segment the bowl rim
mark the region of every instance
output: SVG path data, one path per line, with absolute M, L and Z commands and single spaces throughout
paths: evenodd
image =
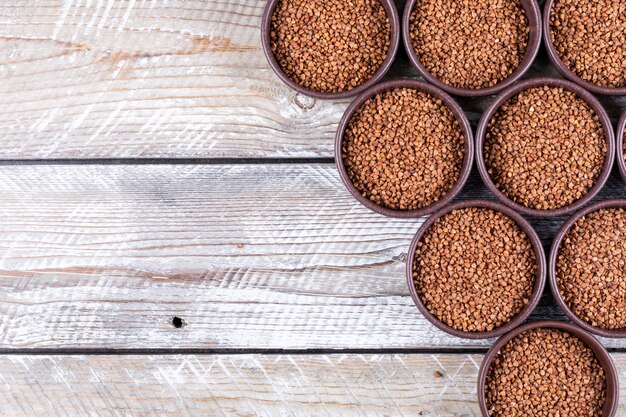
M 453 86 L 445 83 L 434 76 L 422 65 L 412 45 L 410 34 L 410 17 L 415 6 L 418 0 L 409 0 L 404 9 L 402 21 L 402 33 L 406 52 L 411 62 L 418 72 L 425 80 L 450 94 L 466 97 L 478 97 L 496 94 L 514 83 L 526 74 L 531 67 L 535 60 L 540 48 L 542 35 L 542 26 L 541 11 L 536 0 L 521 0 L 524 9 L 528 20 L 530 29 L 528 46 L 520 64 L 516 70 L 505 79 L 493 86 L 479 89 L 470 89 Z
M 339 123 L 335 138 L 334 154 L 336 166 L 343 184 L 354 198 L 365 207 L 376 213 L 393 218 L 418 218 L 436 211 L 448 203 L 459 194 L 469 177 L 473 163 L 474 154 L 473 136 L 471 126 L 467 117 L 458 103 L 450 96 L 436 87 L 421 81 L 406 79 L 395 79 L 378 84 L 368 89 L 355 99 L 346 110 Z M 352 183 L 342 158 L 342 145 L 346 129 L 350 120 L 356 111 L 368 100 L 374 96 L 398 88 L 408 88 L 427 93 L 442 101 L 447 108 L 451 110 L 458 122 L 464 136 L 465 153 L 459 177 L 451 189 L 447 192 L 437 201 L 420 209 L 410 210 L 396 210 L 378 205 L 361 194 Z
M 497 337 L 509 332 L 523 323 L 533 312 L 541 299 L 545 285 L 546 277 L 546 262 L 545 255 L 541 241 L 536 232 L 527 220 L 514 210 L 500 203 L 481 199 L 473 199 L 460 201 L 445 207 L 427 219 L 419 228 L 410 245 L 406 263 L 406 280 L 413 301 L 420 312 L 429 322 L 441 330 L 454 336 L 469 339 L 487 339 Z M 472 207 L 489 209 L 503 213 L 517 224 L 527 236 L 535 253 L 537 269 L 532 293 L 527 304 L 510 321 L 491 331 L 483 332 L 469 332 L 456 329 L 442 322 L 431 313 L 422 302 L 418 294 L 413 281 L 413 265 L 415 258 L 415 253 L 419 242 L 434 223 L 438 219 L 452 211 Z
M 626 132 L 626 107 L 622 112 L 620 117 L 618 123 L 616 131 L 616 138 L 617 142 L 615 151 L 616 157 L 616 161 L 622 181 L 626 184 L 626 163 L 624 157 L 624 135 Z
M 619 397 L 619 379 L 615 365 L 610 355 L 604 346 L 591 334 L 573 324 L 562 321 L 548 320 L 528 323 L 519 327 L 507 334 L 503 336 L 494 344 L 490 348 L 484 358 L 479 369 L 477 381 L 477 395 L 480 409 L 483 417 L 489 417 L 485 396 L 486 382 L 487 373 L 499 351 L 512 339 L 527 331 L 540 328 L 557 329 L 567 332 L 583 341 L 593 352 L 605 372 L 606 382 L 606 394 L 602 417 L 610 417 L 614 416 L 617 410 Z
M 543 18 L 543 39 L 545 44 L 549 59 L 552 64 L 561 75 L 582 87 L 594 93 L 604 95 L 626 95 L 626 86 L 622 87 L 606 87 L 594 84 L 581 78 L 568 68 L 562 61 L 557 52 L 550 33 L 550 17 L 554 0 L 546 0 L 544 7 Z
M 604 329 L 593 326 L 577 316 L 569 307 L 563 298 L 560 291 L 556 276 L 556 263 L 560 246 L 564 237 L 576 222 L 589 213 L 608 208 L 622 208 L 626 209 L 626 199 L 611 199 L 594 203 L 572 215 L 559 229 L 553 240 L 550 251 L 548 268 L 549 282 L 550 287 L 553 297 L 561 311 L 574 323 L 579 327 L 587 331 L 597 335 L 609 338 L 626 338 L 626 327 L 619 329 Z
M 568 80 L 550 77 L 536 77 L 516 83 L 500 93 L 489 105 L 482 115 L 477 128 L 475 138 L 476 149 L 475 150 L 477 166 L 480 175 L 487 188 L 503 203 L 525 215 L 537 217 L 556 217 L 571 213 L 581 208 L 592 200 L 604 186 L 610 175 L 613 165 L 615 148 L 613 128 L 611 121 L 605 109 L 595 96 L 578 85 Z M 521 92 L 528 89 L 543 86 L 562 88 L 572 92 L 585 101 L 595 112 L 599 117 L 604 133 L 607 149 L 602 169 L 593 187 L 580 199 L 566 206 L 549 210 L 541 210 L 527 207 L 513 201 L 496 186 L 487 170 L 483 154 L 484 140 L 488 124 L 502 104 L 512 97 Z
M 328 92 L 322 92 L 311 90 L 300 85 L 287 76 L 281 68 L 274 55 L 271 48 L 270 32 L 271 26 L 271 18 L 277 4 L 280 0 L 269 0 L 266 4 L 262 15 L 261 26 L 261 41 L 265 57 L 271 68 L 278 77 L 288 86 L 299 93 L 315 99 L 326 100 L 348 98 L 357 96 L 380 81 L 390 69 L 396 57 L 400 41 L 400 24 L 398 11 L 393 0 L 379 0 L 385 9 L 390 23 L 390 43 L 386 58 L 373 76 L 362 84 L 352 89 L 336 93 Z

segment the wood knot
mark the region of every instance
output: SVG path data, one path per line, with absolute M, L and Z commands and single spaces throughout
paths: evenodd
M 293 101 L 299 108 L 305 111 L 311 110 L 315 105 L 316 104 L 316 100 L 312 98 L 299 93 L 297 93 L 294 97 Z

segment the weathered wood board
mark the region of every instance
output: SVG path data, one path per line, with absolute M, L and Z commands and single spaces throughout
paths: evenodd
M 0 315 L 0 348 L 192 348 L 339 349 L 487 347 L 491 341 L 469 341 L 447 336 L 425 321 L 414 306 L 406 288 L 404 268 L 409 243 L 422 219 L 398 220 L 381 217 L 363 208 L 345 191 L 332 164 L 255 165 L 86 165 L 68 166 L 12 165 L 0 167 Z M 548 294 L 533 319 L 560 316 Z M 532 221 L 547 244 L 559 221 Z M 467 186 L 466 197 L 486 195 L 475 175 Z M 604 193 L 626 195 L 624 188 L 614 177 Z M 177 329 L 170 323 L 174 315 L 183 319 L 187 325 Z M 610 347 L 626 347 L 626 341 L 605 341 Z
M 260 22 L 265 0 L 193 1 L 174 0 L 159 2 L 143 0 L 77 1 L 28 1 L 2 1 L 0 15 L 0 159 L 101 158 L 327 157 L 331 157 L 336 126 L 349 101 L 318 101 L 298 94 L 281 83 L 266 63 L 260 44 Z M 388 77 L 417 77 L 402 48 Z M 459 100 L 474 123 L 491 98 Z M 554 74 L 543 51 L 529 76 Z M 603 99 L 613 118 L 626 103 L 625 97 Z M 398 0 L 399 11 L 404 10 L 404 0 Z
M 58 417 L 151 417 L 173 415 L 181 417 L 202 416 L 308 416 L 312 417 L 457 416 L 480 416 L 476 395 L 476 374 L 482 359 L 482 355 L 412 355 L 202 355 L 138 356 L 0 356 L 0 416 Z M 626 354 L 613 354 L 621 377 L 625 378 Z M 626 416 L 626 389 L 622 382 L 620 407 L 617 416 Z
M 330 138 L 348 101 L 319 103 L 297 94 L 282 84 L 266 63 L 260 44 L 260 18 L 265 0 L 206 1 L 118 1 L 35 1 L 3 2 L 0 9 L 0 159 L 180 157 L 330 156 Z

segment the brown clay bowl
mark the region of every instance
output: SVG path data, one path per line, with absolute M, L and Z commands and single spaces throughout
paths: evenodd
M 605 372 L 606 378 L 606 397 L 602 417 L 610 417 L 614 416 L 617 410 L 619 398 L 619 378 L 613 361 L 606 349 L 590 334 L 576 326 L 565 322 L 557 321 L 538 321 L 521 326 L 502 337 L 489 349 L 480 367 L 478 375 L 477 393 L 479 405 L 482 416 L 489 417 L 485 396 L 486 382 L 487 374 L 490 367 L 499 351 L 511 340 L 521 334 L 529 330 L 540 328 L 546 328 L 559 329 L 579 338 L 593 351 L 599 363 Z
M 571 310 L 562 297 L 556 278 L 556 263 L 559 250 L 562 241 L 564 237 L 570 229 L 581 217 L 599 209 L 610 208 L 626 208 L 626 199 L 617 199 L 594 203 L 571 216 L 561 227 L 554 238 L 551 249 L 549 259 L 549 281 L 552 294 L 558 306 L 573 323 L 589 332 L 605 337 L 612 338 L 626 338 L 626 328 L 610 330 L 595 327 L 580 318 Z
M 626 109 L 624 109 L 619 120 L 616 133 L 617 146 L 616 147 L 616 160 L 620 175 L 622 180 L 626 185 L 626 164 L 624 158 L 624 135 L 626 132 Z
M 476 154 L 477 166 L 481 177 L 486 186 L 500 201 L 524 215 L 540 217 L 558 217 L 576 211 L 589 202 L 604 186 L 610 174 L 613 165 L 615 145 L 613 135 L 613 127 L 604 107 L 593 95 L 576 84 L 568 80 L 546 77 L 539 77 L 521 81 L 511 86 L 497 96 L 482 115 L 477 128 L 476 137 Z M 597 113 L 603 128 L 607 145 L 607 152 L 602 170 L 595 184 L 584 197 L 567 206 L 551 210 L 540 210 L 526 207 L 511 200 L 508 196 L 498 189 L 487 171 L 483 151 L 484 141 L 488 123 L 503 103 L 520 92 L 530 88 L 546 85 L 552 87 L 559 87 L 573 92 L 582 99 Z
M 597 85 L 582 79 L 568 68 L 559 57 L 551 37 L 550 30 L 550 16 L 554 0 L 546 0 L 543 15 L 543 35 L 544 41 L 548 55 L 550 61 L 560 74 L 584 88 L 596 94 L 609 95 L 626 95 L 626 87 L 606 87 Z
M 464 112 L 452 97 L 439 89 L 424 82 L 406 79 L 383 82 L 370 88 L 355 99 L 347 109 L 340 121 L 335 140 L 335 161 L 339 174 L 344 185 L 356 200 L 369 209 L 385 216 L 399 218 L 417 218 L 434 212 L 445 205 L 458 195 L 469 177 L 473 161 L 473 138 L 471 126 Z M 348 123 L 355 112 L 368 100 L 376 95 L 397 88 L 410 88 L 427 93 L 441 100 L 452 112 L 458 121 L 465 139 L 465 154 L 459 178 L 453 187 L 435 203 L 417 210 L 395 210 L 378 205 L 362 195 L 354 186 L 349 176 L 342 157 L 342 143 Z
M 304 87 L 295 82 L 284 73 L 273 54 L 271 47 L 270 35 L 271 19 L 277 4 L 281 0 L 269 0 L 266 5 L 262 16 L 261 29 L 261 39 L 264 53 L 269 64 L 272 69 L 283 82 L 296 91 L 305 95 L 317 99 L 338 99 L 351 97 L 355 97 L 377 83 L 387 72 L 390 68 L 396 55 L 400 41 L 400 26 L 399 15 L 394 0 L 379 0 L 385 9 L 390 22 L 390 44 L 386 59 L 376 73 L 366 82 L 351 90 L 334 93 L 320 92 L 311 90 Z
M 528 20 L 530 29 L 528 45 L 524 57 L 519 66 L 509 77 L 495 85 L 490 87 L 479 89 L 468 89 L 456 87 L 443 82 L 429 73 L 421 63 L 412 45 L 410 34 L 410 17 L 415 5 L 418 0 L 409 0 L 404 9 L 402 25 L 403 38 L 406 51 L 412 63 L 422 77 L 430 83 L 453 95 L 469 97 L 477 97 L 495 94 L 517 81 L 530 69 L 536 57 L 540 47 L 542 30 L 541 16 L 541 12 L 536 0 L 521 0 L 524 9 Z
M 413 239 L 408 252 L 406 268 L 406 275 L 408 287 L 412 298 L 418 309 L 429 322 L 441 330 L 454 336 L 469 339 L 486 339 L 500 336 L 512 330 L 523 323 L 535 309 L 541 298 L 545 284 L 546 270 L 546 260 L 540 239 L 530 224 L 520 215 L 509 207 L 495 202 L 484 200 L 468 200 L 455 203 L 444 208 L 431 216 L 422 225 Z M 467 332 L 456 329 L 442 322 L 431 313 L 422 302 L 418 294 L 413 281 L 413 266 L 417 245 L 427 231 L 437 219 L 452 211 L 469 207 L 476 207 L 489 209 L 503 213 L 514 221 L 525 233 L 529 238 L 536 256 L 537 270 L 534 287 L 528 304 L 514 317 L 507 323 L 489 332 Z

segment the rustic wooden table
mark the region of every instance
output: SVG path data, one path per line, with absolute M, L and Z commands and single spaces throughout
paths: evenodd
M 0 416 L 352 416 L 479 415 L 475 394 L 476 371 L 491 341 L 468 341 L 449 337 L 426 322 L 414 306 L 405 285 L 404 268 L 407 246 L 422 220 L 394 220 L 375 215 L 356 203 L 344 189 L 333 166 L 334 129 L 349 101 L 325 102 L 309 99 L 285 87 L 270 70 L 261 51 L 259 27 L 264 0 L 114 0 L 6 1 L 0 5 L 0 236 Z M 613 353 L 625 386 L 626 341 L 603 340 Z M 474 125 L 490 98 L 460 100 Z M 561 318 L 548 291 L 533 318 Z M 551 221 L 531 219 L 547 246 L 561 220 Z M 416 76 L 402 51 L 388 78 Z M 462 197 L 489 197 L 475 172 Z M 626 196 L 626 189 L 614 173 L 602 196 Z M 602 98 L 613 119 L 626 104 L 625 97 Z M 554 74 L 543 53 L 530 75 Z M 626 393 L 623 389 L 621 412 L 626 416 Z

